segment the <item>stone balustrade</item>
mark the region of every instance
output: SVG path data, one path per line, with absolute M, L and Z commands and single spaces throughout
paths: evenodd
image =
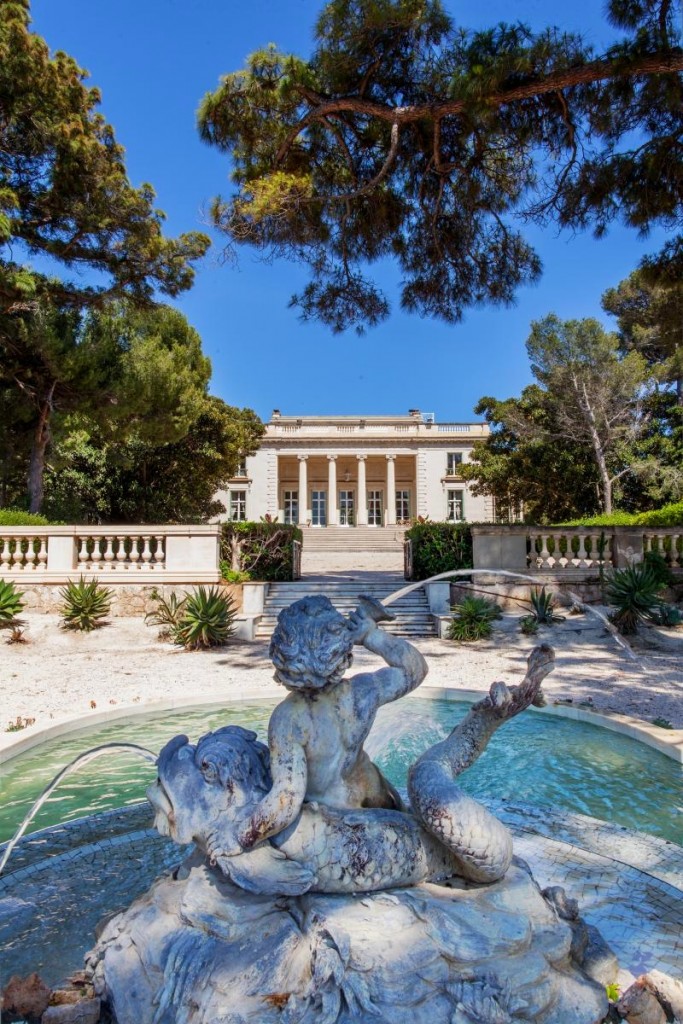
M 97 575 L 110 584 L 214 583 L 220 581 L 219 560 L 221 525 L 190 526 L 146 525 L 142 526 L 78 526 L 0 527 L 0 578 L 28 583 L 62 583 L 81 575 Z
M 472 527 L 474 567 L 480 569 L 499 569 L 536 574 L 544 573 L 571 578 L 596 575 L 602 570 L 622 568 L 642 561 L 648 551 L 657 551 L 662 555 L 672 571 L 683 571 L 683 528 L 625 526 L 613 527 L 543 527 L 520 525 L 491 524 Z

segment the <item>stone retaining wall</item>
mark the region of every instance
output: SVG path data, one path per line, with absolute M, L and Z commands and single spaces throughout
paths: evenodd
M 192 584 L 162 585 L 155 585 L 151 584 L 120 584 L 110 588 L 112 592 L 110 616 L 115 617 L 143 616 L 156 609 L 157 603 L 151 596 L 155 592 L 167 600 L 173 592 L 179 597 L 192 592 L 195 588 Z M 63 599 L 60 594 L 62 586 L 40 583 L 27 586 L 22 580 L 17 586 L 27 611 L 59 614 L 63 604 Z M 242 585 L 224 583 L 219 585 L 222 592 L 232 597 L 238 612 L 242 611 Z M 102 584 L 106 586 L 107 581 L 103 579 Z

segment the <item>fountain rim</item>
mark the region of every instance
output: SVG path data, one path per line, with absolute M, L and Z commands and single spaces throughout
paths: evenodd
M 208 697 L 200 692 L 144 703 L 124 704 L 95 713 L 84 719 L 83 715 L 72 715 L 38 729 L 29 735 L 14 738 L 0 749 L 0 765 L 8 764 L 16 758 L 47 742 L 118 721 L 132 720 L 158 714 L 190 709 L 220 709 L 242 704 L 269 703 L 282 696 L 281 688 L 273 683 L 272 688 L 230 695 L 229 699 L 220 696 Z M 663 729 L 641 719 L 621 714 L 590 709 L 574 703 L 557 702 L 541 708 L 531 707 L 529 711 L 585 723 L 623 735 L 650 748 L 683 765 L 683 729 Z M 424 699 L 470 702 L 482 699 L 488 693 L 488 689 L 475 690 L 422 684 L 412 696 Z

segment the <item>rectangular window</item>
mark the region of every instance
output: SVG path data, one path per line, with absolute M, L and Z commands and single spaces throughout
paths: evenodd
M 313 490 L 311 493 L 311 522 L 313 526 L 326 526 L 326 491 L 322 490 Z
M 284 493 L 284 522 L 287 524 L 298 524 L 298 490 L 286 490 Z
M 458 476 L 460 473 L 460 467 L 463 461 L 463 457 L 462 452 L 447 452 L 447 476 Z
M 246 490 L 230 490 L 230 521 L 246 521 Z
M 464 520 L 464 494 L 463 490 L 456 490 L 448 489 L 447 494 L 447 522 L 460 522 Z
M 351 490 L 339 490 L 339 524 L 342 526 L 350 526 L 354 525 L 354 492 Z
M 369 490 L 367 495 L 368 509 L 368 526 L 383 526 L 383 492 L 380 490 Z
M 396 490 L 396 519 L 398 524 L 403 524 L 408 522 L 410 518 L 410 490 Z
M 247 478 L 246 457 L 241 456 L 239 460 L 235 475 L 236 478 Z

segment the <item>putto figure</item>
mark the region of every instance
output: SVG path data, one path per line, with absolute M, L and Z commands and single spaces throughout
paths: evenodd
M 400 797 L 362 748 L 380 706 L 400 698 L 418 687 L 427 674 L 427 665 L 421 654 L 408 641 L 378 629 L 377 623 L 394 617 L 375 600 L 361 595 L 357 609 L 346 620 L 324 596 L 308 596 L 281 611 L 269 650 L 275 667 L 275 679 L 291 692 L 272 714 L 268 736 L 272 788 L 246 819 L 238 834 L 239 853 L 281 832 L 295 821 L 305 800 L 340 809 L 367 808 L 401 809 Z M 351 665 L 353 645 L 361 645 L 384 659 L 388 667 L 345 678 L 345 673 Z

